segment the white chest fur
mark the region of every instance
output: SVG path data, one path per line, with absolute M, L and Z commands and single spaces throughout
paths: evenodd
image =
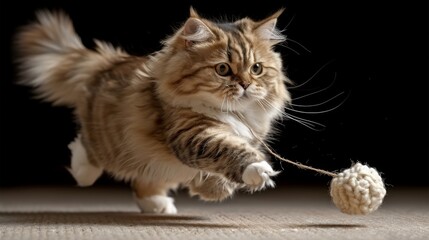
M 250 130 L 245 124 L 238 120 L 235 116 L 227 114 L 223 114 L 217 117 L 221 121 L 226 123 L 230 125 L 234 131 L 234 133 L 238 135 L 252 140 L 253 136 Z
M 193 107 L 193 111 L 201 113 L 205 115 L 219 120 L 231 126 L 231 127 L 236 135 L 250 139 L 253 139 L 253 136 L 249 128 L 235 116 L 230 113 L 219 112 L 219 111 L 209 108 L 205 107 L 201 107 L 195 106 L 197 107 Z

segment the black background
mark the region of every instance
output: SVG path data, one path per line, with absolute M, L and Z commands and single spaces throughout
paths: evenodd
M 293 102 L 297 104 L 319 104 L 339 94 L 337 98 L 320 106 L 293 108 L 310 112 L 331 110 L 321 114 L 298 113 L 291 110 L 287 112 L 327 126 L 316 131 L 307 128 L 291 120 L 285 120 L 279 127 L 280 132 L 272 146 L 282 156 L 328 170 L 340 170 L 357 161 L 367 163 L 382 172 L 387 184 L 395 186 L 404 185 L 429 185 L 428 123 L 428 7 L 426 1 L 308 1 L 304 0 L 274 1 L 131 1 L 101 1 L 92 5 L 85 1 L 1 1 L 1 56 L 0 159 L 0 186 L 13 186 L 43 184 L 75 184 L 64 167 L 69 164 L 69 152 L 66 145 L 75 137 L 75 128 L 70 109 L 52 106 L 34 99 L 28 88 L 13 84 L 16 78 L 11 51 L 11 39 L 17 27 L 30 22 L 34 17 L 35 9 L 64 9 L 73 19 L 76 30 L 86 45 L 92 47 L 92 38 L 105 40 L 122 47 L 132 54 L 146 54 L 160 49 L 160 41 L 187 19 L 192 4 L 203 17 L 212 18 L 234 19 L 247 16 L 254 19 L 262 19 L 282 7 L 287 9 L 279 19 L 278 26 L 292 40 L 277 48 L 282 54 L 287 75 L 298 85 L 313 77 L 307 84 L 291 90 L 294 97 L 315 93 Z M 329 177 L 298 169 L 283 163 L 284 172 L 275 179 L 279 184 L 327 184 Z M 106 175 L 97 184 L 118 184 Z M 275 160 L 275 168 L 280 169 L 280 164 Z

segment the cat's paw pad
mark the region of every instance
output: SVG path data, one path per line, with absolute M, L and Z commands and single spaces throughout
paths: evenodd
M 266 187 L 274 187 L 275 185 L 274 181 L 269 178 L 272 176 L 276 176 L 279 172 L 274 171 L 270 165 L 265 161 L 261 161 L 261 162 L 252 163 L 248 165 L 245 169 L 243 173 L 242 179 L 245 184 L 253 190 L 260 190 L 265 188 Z
M 137 203 L 140 209 L 143 213 L 153 213 L 172 214 L 176 214 L 177 210 L 174 204 L 174 199 L 170 197 L 166 196 L 159 195 L 156 195 L 152 196 L 140 198 L 137 198 Z

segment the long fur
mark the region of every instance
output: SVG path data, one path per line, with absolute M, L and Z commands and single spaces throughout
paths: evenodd
M 40 98 L 52 102 L 57 105 L 62 105 L 75 106 L 79 99 L 87 95 L 87 88 L 90 81 L 94 81 L 95 75 L 101 71 L 109 68 L 118 60 L 128 55 L 119 49 L 115 49 L 108 44 L 98 41 L 96 51 L 89 50 L 83 46 L 79 36 L 75 33 L 73 25 L 68 16 L 61 12 L 55 12 L 41 11 L 37 13 L 38 21 L 23 28 L 16 37 L 16 45 L 17 59 L 20 64 L 21 83 L 34 87 Z
M 181 28 L 163 42 L 164 46 L 161 50 L 147 57 L 133 56 L 104 42 L 97 41 L 95 51 L 84 47 L 69 18 L 64 13 L 43 11 L 38 13 L 36 22 L 21 29 L 16 38 L 15 45 L 23 83 L 33 87 L 38 96 L 57 105 L 64 105 L 74 108 L 76 117 L 80 125 L 79 142 L 83 147 L 86 154 L 85 159 L 75 160 L 106 171 L 118 179 L 132 181 L 138 195 L 145 199 L 153 199 L 150 194 L 165 195 L 167 190 L 178 184 L 189 186 L 192 194 L 198 194 L 205 200 L 221 200 L 232 195 L 237 188 L 262 189 L 273 184 L 270 179 L 275 173 L 266 162 L 266 158 L 253 134 L 262 139 L 268 138 L 273 131 L 273 123 L 284 114 L 283 108 L 291 98 L 284 84 L 289 79 L 284 75 L 280 55 L 273 51 L 273 45 L 284 39 L 274 25 L 281 11 L 261 21 L 256 21 L 246 18 L 230 23 L 216 23 L 200 17 L 191 9 L 191 16 Z M 229 70 L 225 76 L 219 73 L 218 66 L 226 63 Z M 159 189 L 150 193 L 148 189 Z M 168 206 L 169 211 L 175 207 Z M 147 203 L 151 206 L 158 203 Z

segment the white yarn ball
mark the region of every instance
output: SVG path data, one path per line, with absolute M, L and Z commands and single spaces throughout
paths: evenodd
M 343 213 L 358 215 L 363 215 L 368 214 L 378 209 L 378 208 L 382 203 L 383 199 L 386 194 L 386 190 L 382 179 L 378 172 L 375 169 L 359 163 L 358 163 L 340 173 L 331 181 L 330 193 L 334 203 Z

